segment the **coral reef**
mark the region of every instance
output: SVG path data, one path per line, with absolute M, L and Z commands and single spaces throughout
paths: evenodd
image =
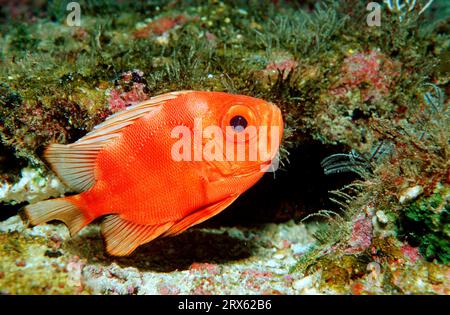
M 272 294 L 292 294 L 307 291 L 312 293 L 316 291 L 313 281 L 301 286 L 297 283 L 303 279 L 302 274 L 290 275 L 290 268 L 296 264 L 296 258 L 315 242 L 305 226 L 297 224 L 291 221 L 281 225 L 269 224 L 262 229 L 254 228 L 238 228 L 196 229 L 175 238 L 156 241 L 140 249 L 132 257 L 116 258 L 108 256 L 104 250 L 98 226 L 89 226 L 76 238 L 70 239 L 68 231 L 64 225 L 49 225 L 27 228 L 18 216 L 14 216 L 0 224 L 2 255 L 0 259 L 1 270 L 0 283 L 1 292 L 5 294 L 46 294 L 63 293 L 82 294 L 86 293 L 103 294 Z
M 113 259 L 105 255 L 95 226 L 83 232 L 80 237 L 70 241 L 65 226 L 52 224 L 27 229 L 15 214 L 0 224 L 0 291 L 7 293 L 114 293 L 118 294 L 241 293 L 342 293 L 365 294 L 388 293 L 429 293 L 448 294 L 449 250 L 449 171 L 448 54 L 450 5 L 445 0 L 409 1 L 403 7 L 392 1 L 382 2 L 380 26 L 368 26 L 366 3 L 362 1 L 178 1 L 124 2 L 102 1 L 80 1 L 81 26 L 71 26 L 66 23 L 68 1 L 59 0 L 48 3 L 20 1 L 2 5 L 0 15 L 0 211 L 12 205 L 58 196 L 67 191 L 41 159 L 42 149 L 51 142 L 68 143 L 77 140 L 108 116 L 150 96 L 174 90 L 191 89 L 223 91 L 260 97 L 279 104 L 287 125 L 281 151 L 283 168 L 272 178 L 266 177 L 222 216 L 177 238 L 158 241 L 131 258 Z M 212 234 L 216 242 L 238 252 L 225 257 L 202 233 Z M 197 242 L 205 252 L 189 256 L 185 251 Z M 148 251 L 156 255 L 154 259 L 142 259 Z M 171 268 L 162 270 L 164 263 Z

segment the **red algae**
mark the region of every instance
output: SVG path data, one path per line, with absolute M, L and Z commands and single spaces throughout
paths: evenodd
M 156 20 L 150 22 L 144 27 L 134 32 L 133 35 L 136 39 L 140 39 L 147 38 L 152 35 L 161 35 L 166 32 L 172 29 L 176 26 L 183 26 L 188 20 L 186 16 L 182 14 L 180 14 L 173 17 L 169 17 L 169 16 L 157 18 Z
M 404 255 L 412 264 L 416 263 L 416 261 L 422 257 L 419 252 L 419 250 L 417 247 L 413 247 L 408 244 L 403 244 L 405 245 L 401 246 L 401 250 Z
M 270 72 L 277 72 L 275 73 L 281 72 L 283 77 L 281 78 L 286 79 L 290 72 L 294 70 L 298 65 L 298 62 L 294 60 L 290 59 L 285 59 L 287 60 L 283 60 L 276 62 L 271 62 L 266 66 L 265 71 Z
M 348 244 L 350 247 L 345 250 L 346 253 L 350 253 L 352 254 L 364 251 L 370 247 L 372 240 L 372 224 L 370 220 L 365 215 L 361 215 L 354 219 L 350 240 L 349 240 Z
M 149 96 L 146 91 L 147 91 L 147 86 L 146 86 L 143 72 L 139 70 L 131 70 L 133 71 L 128 71 L 122 74 L 120 80 L 118 80 L 116 87 L 111 90 L 108 100 L 108 107 L 111 112 L 115 113 L 124 109 L 128 106 L 133 105 L 141 101 L 143 101 L 149 98 Z
M 348 90 L 361 89 L 362 100 L 366 101 L 372 98 L 378 99 L 388 94 L 390 89 L 393 87 L 395 78 L 400 76 L 400 62 L 393 61 L 377 50 L 370 50 L 372 51 L 355 53 L 345 58 L 341 68 L 342 76 L 336 87 L 332 91 L 332 93 L 339 96 L 345 94 Z
M 212 275 L 216 275 L 220 273 L 220 269 L 218 265 L 207 263 L 193 263 L 190 267 L 191 272 L 199 271 L 201 272 L 205 272 Z

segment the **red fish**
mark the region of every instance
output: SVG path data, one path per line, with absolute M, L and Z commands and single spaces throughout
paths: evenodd
M 92 131 L 76 142 L 68 145 L 53 144 L 46 148 L 44 156 L 64 183 L 79 194 L 40 202 L 24 207 L 31 224 L 37 225 L 52 220 L 64 221 L 73 236 L 96 218 L 106 216 L 100 226 L 108 253 L 117 256 L 130 255 L 138 246 L 161 236 L 177 235 L 192 226 L 202 222 L 222 211 L 259 180 L 275 158 L 282 138 L 283 124 L 281 113 L 278 107 L 261 99 L 218 92 L 183 91 L 164 94 L 132 106 L 109 117 Z M 208 127 L 215 127 L 212 132 L 207 133 Z M 259 149 L 256 159 L 252 151 Z M 241 148 L 244 154 L 238 159 Z M 259 142 L 251 141 L 259 136 Z

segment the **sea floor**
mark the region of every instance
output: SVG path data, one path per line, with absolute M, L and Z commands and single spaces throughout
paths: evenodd
M 383 271 L 368 263 L 366 275 L 357 281 L 341 285 L 323 282 L 321 270 L 308 275 L 292 271 L 300 257 L 305 254 L 315 241 L 312 235 L 317 225 L 298 224 L 291 221 L 279 224 L 273 223 L 249 227 L 194 228 L 177 237 L 160 239 L 141 247 L 131 257 L 115 258 L 106 254 L 97 223 L 87 227 L 77 236 L 71 239 L 65 225 L 57 223 L 33 227 L 27 227 L 19 216 L 14 216 L 0 223 L 0 294 L 238 294 L 299 294 L 400 293 L 433 293 L 448 294 L 450 269 L 441 265 L 415 262 L 414 267 L 400 267 L 396 277 L 397 288 L 390 288 L 383 284 Z

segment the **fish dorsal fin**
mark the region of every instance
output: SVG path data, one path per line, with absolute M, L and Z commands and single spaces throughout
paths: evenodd
M 214 216 L 226 208 L 236 200 L 240 195 L 233 194 L 226 198 L 206 207 L 200 209 L 177 222 L 170 227 L 162 236 L 175 236 L 181 233 L 191 227 L 200 223 L 201 223 Z
M 192 91 L 179 91 L 167 93 L 153 97 L 147 100 L 128 107 L 121 111 L 108 117 L 105 121 L 98 125 L 90 132 L 73 144 L 71 145 L 78 145 L 102 142 L 105 140 L 107 141 L 116 134 L 120 133 L 121 129 L 133 123 L 137 119 L 147 114 L 153 110 L 159 105 L 161 105 L 168 101 L 176 98 L 181 95 L 191 92 Z
M 44 156 L 51 165 L 53 169 L 66 185 L 78 192 L 85 191 L 93 186 L 95 179 L 94 172 L 95 160 L 99 151 L 107 144 L 119 136 L 124 128 L 132 124 L 137 119 L 155 110 L 161 105 L 191 91 L 178 91 L 164 94 L 150 98 L 150 99 L 129 107 L 118 113 L 111 115 L 102 123 L 96 126 L 93 130 L 77 141 L 69 145 L 51 144 L 45 151 Z
M 173 222 L 169 222 L 159 225 L 142 225 L 131 222 L 121 218 L 119 215 L 110 215 L 106 217 L 101 226 L 101 230 L 105 240 L 108 253 L 114 256 L 126 256 L 130 254 L 139 246 L 149 242 L 162 234 L 173 225 Z

